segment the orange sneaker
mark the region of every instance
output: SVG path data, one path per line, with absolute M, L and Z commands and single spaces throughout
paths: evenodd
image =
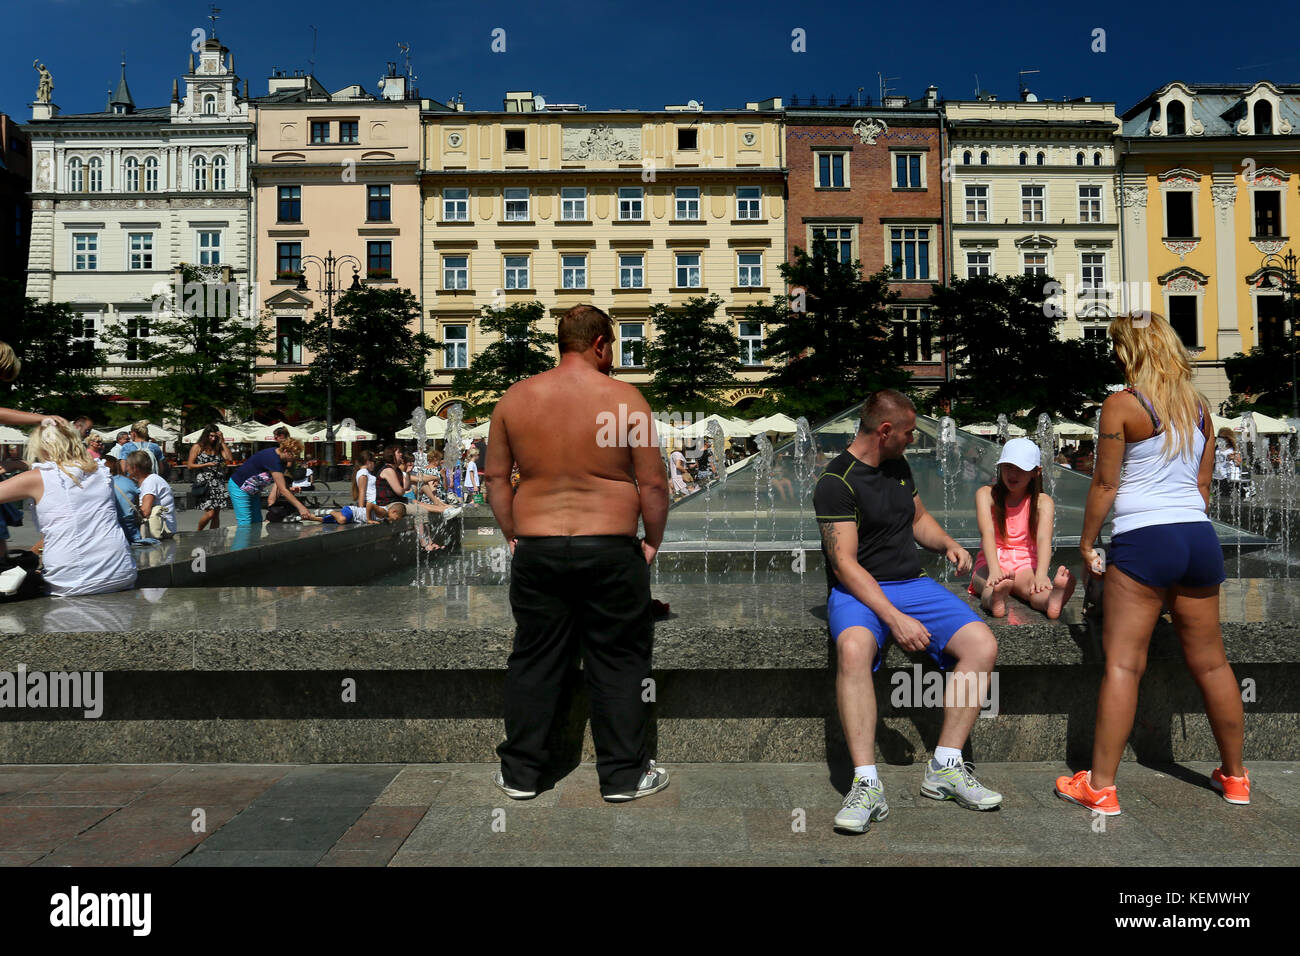
M 1225 775 L 1221 768 L 1216 768 L 1211 775 L 1210 783 L 1213 788 L 1222 794 L 1226 801 L 1233 804 L 1246 805 L 1250 804 L 1250 783 L 1249 774 L 1246 770 L 1242 777 L 1233 777 Z
M 1056 795 L 1062 799 L 1077 804 L 1095 812 L 1108 816 L 1119 815 L 1121 812 L 1117 797 L 1116 786 L 1112 785 L 1101 790 L 1095 790 L 1091 785 L 1090 771 L 1080 771 L 1072 777 L 1058 776 L 1055 789 Z

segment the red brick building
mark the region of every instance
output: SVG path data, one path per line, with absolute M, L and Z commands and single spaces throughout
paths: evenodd
M 951 268 L 946 241 L 948 213 L 943 168 L 946 145 L 936 91 L 932 86 L 921 100 L 908 102 L 905 97 L 887 97 L 884 106 L 822 105 L 791 99 L 786 108 L 786 163 L 788 170 L 787 259 L 799 248 L 811 250 L 815 237 L 833 243 L 843 261 L 860 261 L 865 276 L 889 267 L 893 273 L 891 288 L 900 293 L 893 341 L 897 363 L 911 371 L 919 384 L 944 380 L 943 351 L 927 307 L 933 284 L 946 284 Z

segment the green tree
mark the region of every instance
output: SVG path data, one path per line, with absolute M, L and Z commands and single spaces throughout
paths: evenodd
M 555 367 L 555 350 L 559 339 L 553 334 L 542 332 L 536 327 L 546 312 L 541 302 L 513 304 L 498 311 L 486 305 L 477 321 L 480 335 L 495 335 L 496 339 L 474 357 L 468 368 L 456 372 L 451 382 L 451 390 L 468 397 L 469 411 L 474 414 L 489 413 L 504 392 L 516 382 Z
M 272 335 L 262 322 L 248 317 L 240 282 L 223 282 L 189 265 L 183 265 L 168 289 L 152 297 L 152 314 L 142 317 L 148 324 L 148 335 L 139 335 L 139 325 L 119 324 L 108 329 L 101 337 L 111 351 L 147 364 L 154 373 L 151 377 L 123 385 L 123 390 L 130 398 L 147 401 L 151 417 L 178 416 L 184 433 L 222 417 L 231 406 L 249 404 L 253 395 L 255 360 Z
M 715 321 L 715 313 L 723 301 L 718 295 L 691 297 L 682 308 L 657 304 L 652 308 L 649 319 L 656 333 L 654 341 L 644 346 L 644 363 L 653 380 L 645 391 L 654 408 L 670 411 L 713 411 L 719 409 L 719 390 L 735 386 L 737 373 L 742 367 L 739 358 L 739 341 L 729 325 Z
M 421 318 L 418 302 L 407 288 L 363 288 L 346 292 L 335 302 L 332 336 L 332 371 L 335 424 L 345 417 L 351 417 L 361 426 L 388 436 L 405 426 L 413 409 L 422 402 L 429 356 L 439 344 L 431 335 L 411 331 Z M 324 418 L 326 411 L 326 384 L 331 374 L 330 330 L 326 312 L 319 310 L 303 329 L 303 345 L 314 355 L 306 372 L 293 376 L 286 388 L 287 404 L 307 417 Z
M 1065 316 L 1052 292 L 1062 288 L 1048 277 L 1023 275 L 1005 276 L 994 275 L 954 280 L 948 287 L 935 287 L 931 296 L 932 313 L 952 364 L 952 379 L 938 388 L 939 399 L 951 401 L 951 414 L 960 421 L 990 420 L 1002 413 L 1014 418 L 1024 409 L 1031 422 L 1041 413 L 1077 419 L 1082 417 L 1086 406 L 1105 397 L 1108 385 L 1120 377 L 1103 342 L 1060 339 L 1056 328 Z
M 0 383 L 0 404 L 28 411 L 42 411 L 61 415 L 70 420 L 77 415 L 90 415 L 99 423 L 107 417 L 109 404 L 106 397 L 98 392 L 94 370 L 105 363 L 106 355 L 83 338 L 82 315 L 67 303 L 41 303 L 26 296 L 19 280 L 0 279 L 0 339 L 12 347 L 22 364 L 19 376 L 14 383 Z
M 793 290 L 791 296 L 778 296 L 772 305 L 751 306 L 745 313 L 746 321 L 761 322 L 765 331 L 764 358 L 776 363 L 764 383 L 776 393 L 776 402 L 765 403 L 750 411 L 779 410 L 793 416 L 803 415 L 814 422 L 861 402 L 870 392 L 883 387 L 903 388 L 911 375 L 899 367 L 890 344 L 893 316 L 891 306 L 900 296 L 889 288 L 889 269 L 864 277 L 859 262 L 841 263 L 830 245 L 818 240 L 811 256 L 796 247 L 793 261 L 779 266 L 784 283 Z

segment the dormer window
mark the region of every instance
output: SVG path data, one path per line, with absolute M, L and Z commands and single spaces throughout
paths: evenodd
M 1253 112 L 1254 116 L 1254 135 L 1273 135 L 1273 115 L 1272 104 L 1262 98 L 1255 103 Z
M 1166 112 L 1167 116 L 1167 135 L 1186 135 L 1186 110 L 1184 104 L 1179 101 L 1173 101 L 1168 104 Z
M 203 105 L 203 111 L 204 115 L 216 115 L 217 111 L 216 95 L 209 93 L 204 96 Z

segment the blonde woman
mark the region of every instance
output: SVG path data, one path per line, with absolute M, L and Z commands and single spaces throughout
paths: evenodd
M 279 496 L 295 506 L 300 516 L 310 519 L 311 513 L 297 498 L 285 484 L 284 471 L 303 455 L 302 441 L 284 437 L 276 448 L 265 448 L 251 456 L 233 472 L 226 484 L 237 525 L 244 526 L 262 523 L 261 492 L 272 485 Z
M 1240 689 L 1225 654 L 1219 622 L 1219 588 L 1225 577 L 1222 550 L 1207 515 L 1214 454 L 1208 405 L 1194 387 L 1187 352 L 1171 326 L 1157 314 L 1141 313 L 1114 318 L 1107 332 L 1129 388 L 1110 396 L 1102 406 L 1096 464 L 1086 505 L 1080 548 L 1088 573 L 1099 573 L 1102 563 L 1094 548 L 1104 520 L 1114 505 L 1114 526 L 1105 574 L 1104 650 L 1107 661 L 1099 694 L 1092 769 L 1057 779 L 1056 795 L 1107 816 L 1120 814 L 1114 777 L 1135 719 L 1139 683 L 1145 668 L 1149 642 L 1164 603 L 1169 605 L 1188 666 L 1200 689 L 1222 761 L 1209 782 L 1231 804 L 1249 804 L 1250 781 L 1242 760 L 1244 728 Z
M 30 432 L 27 460 L 33 468 L 0 484 L 0 502 L 33 499 L 36 528 L 44 537 L 44 577 L 50 592 L 57 595 L 79 595 L 104 593 L 132 588 L 136 580 L 136 567 L 119 521 L 110 473 L 89 457 L 79 434 L 68 424 L 47 417 Z

